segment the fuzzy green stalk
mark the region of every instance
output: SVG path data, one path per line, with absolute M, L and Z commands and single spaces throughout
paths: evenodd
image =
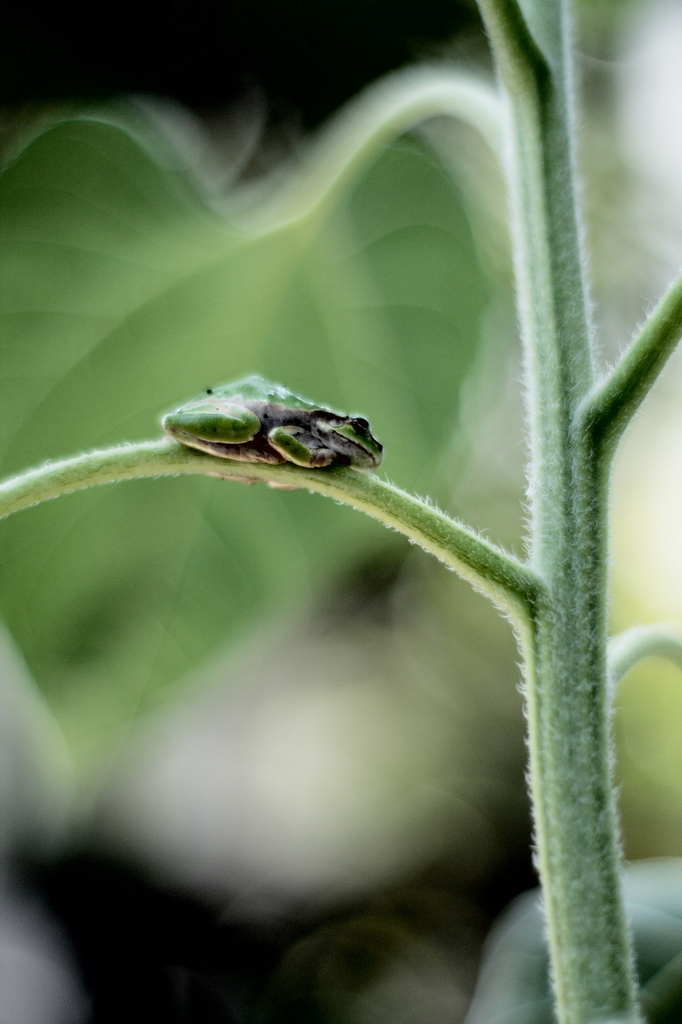
M 230 460 L 203 453 L 166 438 L 156 441 L 128 444 L 86 453 L 31 469 L 0 483 L 0 519 L 45 501 L 97 485 L 151 477 L 187 475 L 204 475 L 247 483 L 266 482 L 276 487 L 291 489 L 304 488 L 352 506 L 401 533 L 452 568 L 493 601 L 502 612 L 509 617 L 520 637 L 526 636 L 542 591 L 542 585 L 533 572 L 511 555 L 429 504 L 376 477 L 343 467 L 305 469 L 289 463 L 278 465 Z
M 619 833 L 612 775 L 613 758 L 606 667 L 607 518 L 605 470 L 578 410 L 592 387 L 592 351 L 589 306 L 583 279 L 583 261 L 574 169 L 571 67 L 565 9 L 558 0 L 526 1 L 523 13 L 514 0 L 480 0 L 507 105 L 509 182 L 519 313 L 524 347 L 530 442 L 529 495 L 531 514 L 531 563 L 547 585 L 548 601 L 537 609 L 533 657 L 526 662 L 526 695 L 529 735 L 529 780 L 535 824 L 536 861 L 543 889 L 557 1017 L 561 1024 L 586 1024 L 611 1018 L 638 1020 L 633 959 L 621 890 Z

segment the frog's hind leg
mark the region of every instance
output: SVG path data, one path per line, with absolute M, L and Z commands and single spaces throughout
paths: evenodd
M 227 444 L 241 444 L 252 440 L 261 429 L 261 423 L 258 417 L 249 409 L 242 405 L 213 399 L 206 399 L 203 403 L 179 410 L 165 417 L 162 424 L 166 431 L 184 443 L 190 438 L 200 441 Z

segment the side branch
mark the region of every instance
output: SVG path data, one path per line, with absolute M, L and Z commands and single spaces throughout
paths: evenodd
M 607 458 L 614 452 L 625 430 L 649 393 L 682 334 L 682 274 L 673 284 L 650 316 L 639 334 L 607 378 L 587 396 L 579 413 L 581 421 L 598 447 L 602 449 Z
M 636 626 L 626 630 L 610 639 L 608 649 L 609 680 L 612 693 L 620 680 L 640 661 L 647 657 L 653 656 L 665 658 L 682 669 L 682 635 L 675 627 L 659 624 Z
M 43 501 L 95 485 L 138 478 L 170 475 L 199 474 L 252 482 L 262 480 L 281 487 L 305 488 L 357 508 L 400 532 L 457 571 L 491 599 L 525 629 L 539 600 L 541 584 L 532 571 L 513 557 L 426 503 L 373 476 L 342 468 L 308 470 L 287 464 L 279 466 L 232 461 L 201 453 L 169 440 L 128 445 L 89 453 L 30 470 L 0 484 L 0 518 Z

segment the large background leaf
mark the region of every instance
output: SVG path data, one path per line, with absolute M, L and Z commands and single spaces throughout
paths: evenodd
M 153 156 L 148 144 L 125 127 L 100 118 L 60 122 L 35 139 L 5 172 L 3 184 L 2 382 L 0 440 L 3 475 L 80 449 L 156 436 L 160 413 L 209 386 L 254 370 L 331 406 L 365 413 L 386 446 L 385 472 L 403 486 L 422 491 L 433 483 L 434 467 L 453 429 L 459 390 L 475 351 L 483 289 L 466 218 L 447 175 L 418 143 L 404 139 L 384 154 L 313 236 L 295 226 L 251 240 L 200 200 L 200 189 Z M 299 602 L 357 551 L 385 544 L 385 532 L 370 520 L 306 493 L 278 493 L 263 487 L 244 488 L 206 479 L 148 481 L 92 490 L 29 511 L 1 525 L 2 613 L 79 754 L 98 756 L 126 723 L 219 644 L 239 636 L 255 614 Z

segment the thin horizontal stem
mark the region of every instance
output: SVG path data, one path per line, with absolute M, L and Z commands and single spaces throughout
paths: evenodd
M 626 630 L 610 639 L 608 647 L 609 678 L 612 693 L 621 679 L 640 661 L 647 657 L 659 657 L 667 659 L 682 669 L 682 633 L 674 627 L 658 623 L 656 624 L 636 626 Z
M 649 317 L 639 334 L 606 379 L 597 386 L 586 398 L 579 413 L 582 421 L 607 458 L 614 452 L 625 430 L 649 393 L 682 334 L 682 274 L 672 285 Z
M 400 532 L 458 572 L 489 597 L 525 631 L 540 597 L 541 583 L 532 571 L 513 557 L 430 505 L 373 476 L 345 468 L 306 469 L 287 464 L 279 466 L 232 461 L 205 454 L 167 439 L 117 447 L 85 454 L 30 470 L 0 484 L 0 518 L 49 499 L 95 485 L 139 478 L 189 474 L 199 474 L 246 481 L 267 481 L 273 486 L 303 488 L 328 496 L 358 509 Z

